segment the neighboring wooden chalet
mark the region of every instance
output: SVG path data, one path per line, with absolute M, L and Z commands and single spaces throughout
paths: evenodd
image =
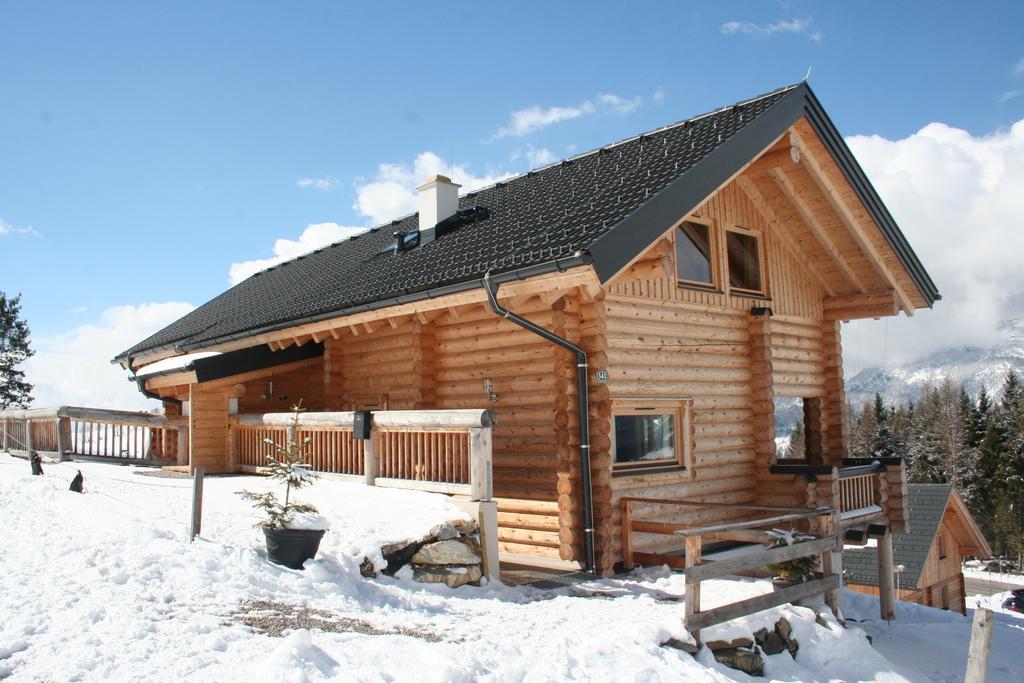
M 260 420 L 250 415 L 285 411 L 298 400 L 313 411 L 489 409 L 493 410 L 493 487 L 498 504 L 501 550 L 508 557 L 570 561 L 605 572 L 625 560 L 643 562 L 644 554 L 680 550 L 681 543 L 663 523 L 697 525 L 741 519 L 750 506 L 843 508 L 842 526 L 870 523 L 904 531 L 903 465 L 847 461 L 840 321 L 896 315 L 931 306 L 940 295 L 807 84 L 798 84 L 574 157 L 460 197 L 457 185 L 439 175 L 420 187 L 420 211 L 253 276 L 118 356 L 147 394 L 162 399 L 169 413 L 188 413 L 189 443 L 183 462 L 212 471 L 238 471 L 262 464 L 242 428 Z M 804 400 L 807 461 L 776 463 L 773 400 L 780 395 Z M 648 499 L 707 501 L 708 507 L 672 507 Z M 336 458 L 316 466 L 343 473 L 358 473 Z M 437 457 L 436 445 L 424 444 L 408 457 Z M 179 358 L 200 351 L 221 354 L 183 364 Z M 825 531 L 838 534 L 839 513 Z M 622 529 L 622 509 L 635 521 Z
M 893 536 L 894 565 L 905 567 L 898 577 L 897 598 L 918 604 L 957 611 L 966 614 L 966 608 L 962 559 L 968 557 L 989 558 L 992 551 L 956 490 L 950 484 L 908 484 L 908 508 L 910 532 Z M 855 549 L 847 546 L 844 556 L 845 577 L 851 590 L 878 595 L 878 566 L 876 548 Z

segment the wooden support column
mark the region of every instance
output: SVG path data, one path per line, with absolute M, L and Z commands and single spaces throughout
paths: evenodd
M 690 583 L 688 580 L 685 584 L 684 607 L 684 624 L 688 623 L 694 614 L 701 612 L 701 587 L 699 582 Z M 701 563 L 702 555 L 702 540 L 700 536 L 686 537 L 685 560 L 685 570 L 695 567 Z M 700 646 L 700 629 L 693 629 L 691 633 Z
M 341 336 L 335 337 L 333 335 L 329 338 L 324 339 L 323 371 L 324 383 L 324 404 L 327 411 L 337 411 L 349 409 L 344 394 L 343 355 Z
M 841 323 L 837 320 L 822 322 L 822 348 L 824 360 L 825 392 L 821 404 L 822 436 L 822 458 L 824 462 L 840 465 L 847 454 L 848 442 L 848 429 L 842 359 L 840 328 Z
M 10 448 L 10 439 L 11 421 L 5 418 L 3 421 L 3 429 L 2 446 L 4 451 L 8 452 Z
M 878 540 L 877 549 L 880 613 L 881 619 L 890 620 L 895 618 L 896 595 L 894 581 L 894 568 L 891 530 L 887 529 L 882 538 Z
M 837 578 L 837 587 L 826 592 L 824 598 L 826 603 L 832 611 L 834 615 L 838 618 L 841 613 L 841 598 L 842 576 L 843 572 L 842 565 L 842 552 L 826 551 L 821 554 L 821 561 L 822 573 L 826 575 L 835 575 Z
M 771 336 L 771 314 L 769 309 L 755 309 L 750 316 L 748 322 L 751 376 L 751 405 L 753 413 L 754 442 L 756 471 L 759 478 L 767 477 L 770 465 L 774 463 L 776 451 L 774 407 L 773 366 Z
M 206 472 L 223 472 L 229 470 L 228 457 L 228 442 L 229 438 L 228 419 L 228 397 L 226 388 L 208 387 L 201 384 L 191 384 L 190 388 L 189 445 L 189 463 L 193 472 L 198 467 L 203 467 Z
M 437 358 L 433 322 L 423 322 L 417 317 L 413 321 L 413 350 L 412 355 L 414 376 L 413 380 L 418 383 L 418 395 L 415 402 L 416 409 L 433 409 L 436 404 L 436 384 Z
M 56 422 L 56 432 L 58 459 L 62 461 L 66 460 L 66 452 L 69 448 L 70 424 L 69 418 L 65 417 L 59 417 Z

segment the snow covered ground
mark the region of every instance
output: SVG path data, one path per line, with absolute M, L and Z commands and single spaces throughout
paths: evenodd
M 189 545 L 185 538 L 190 502 L 190 480 L 145 477 L 132 468 L 99 464 L 49 465 L 44 477 L 30 477 L 28 463 L 0 454 L 0 516 L 4 521 L 0 559 L 0 677 L 13 681 L 66 680 L 119 681 L 219 680 L 277 681 L 352 680 L 383 681 L 542 680 L 745 681 L 754 679 L 716 663 L 705 648 L 696 657 L 658 645 L 671 636 L 687 639 L 682 623 L 682 576 L 661 569 L 557 593 L 498 585 L 459 588 L 417 584 L 406 576 L 368 580 L 359 575 L 358 564 L 383 543 L 423 535 L 433 524 L 462 515 L 442 496 L 322 480 L 299 497 L 318 506 L 332 524 L 317 559 L 300 572 L 267 564 L 255 512 L 233 494 L 239 489 L 266 490 L 272 483 L 257 477 L 207 478 L 202 539 Z M 770 610 L 703 633 L 705 640 L 747 635 L 785 615 L 802 647 L 795 662 L 787 653 L 766 657 L 765 679 L 791 681 L 953 681 L 962 678 L 970 623 L 961 616 L 903 604 L 893 625 L 878 624 L 876 599 L 847 592 L 848 615 L 874 620 L 843 629 L 830 619 L 826 628 L 815 623 L 813 610 L 796 606 Z M 310 621 L 324 620 L 325 628 L 293 629 L 278 638 L 240 620 L 242 606 L 257 600 L 307 611 Z M 1002 616 L 994 638 L 990 681 L 1024 681 L 1024 665 L 1016 663 L 1024 646 L 1024 631 Z M 769 590 L 766 581 L 710 581 L 704 591 L 709 606 Z M 68 484 L 78 467 L 85 473 L 85 496 L 67 491 Z

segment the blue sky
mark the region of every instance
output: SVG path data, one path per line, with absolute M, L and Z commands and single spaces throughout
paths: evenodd
M 102 325 L 101 313 L 113 307 L 176 301 L 198 305 L 228 287 L 231 264 L 274 256 L 275 239 L 296 240 L 308 225 L 366 226 L 403 201 L 387 194 L 429 165 L 428 151 L 480 183 L 797 81 L 813 66 L 810 82 L 843 133 L 900 140 L 937 121 L 979 137 L 1006 129 L 1024 116 L 1024 4 L 988 2 L 984 12 L 967 3 L 888 3 L 730 2 L 540 3 L 381 3 L 374 7 L 325 2 L 117 3 L 0 2 L 0 290 L 24 293 L 23 307 L 36 339 L 52 339 L 81 325 Z

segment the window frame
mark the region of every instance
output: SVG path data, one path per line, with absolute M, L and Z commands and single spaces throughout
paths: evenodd
M 670 472 L 686 472 L 691 480 L 695 475 L 693 464 L 693 400 L 688 398 L 652 398 L 644 399 L 613 400 L 612 404 L 610 437 L 612 468 L 613 476 L 637 475 Z M 656 415 L 673 413 L 676 419 L 675 458 L 641 462 L 616 462 L 616 439 L 615 418 L 620 416 L 639 415 Z
M 674 226 L 672 233 L 672 239 L 673 251 L 672 256 L 677 286 L 702 291 L 721 292 L 720 263 L 720 242 L 715 222 L 711 219 L 696 217 L 689 217 L 683 219 Z M 683 229 L 684 224 L 688 222 L 704 226 L 708 229 L 709 247 L 709 266 L 711 273 L 711 282 L 709 283 L 681 278 L 679 271 L 679 261 L 677 255 L 676 245 L 679 238 L 679 234 Z
M 722 278 L 730 295 L 770 299 L 765 264 L 764 240 L 760 231 L 737 225 L 725 226 L 722 242 L 723 244 L 722 252 L 726 277 Z M 757 263 L 761 289 L 757 290 L 735 287 L 731 283 L 731 274 L 728 245 L 728 236 L 730 232 L 751 237 L 756 241 L 757 249 Z

